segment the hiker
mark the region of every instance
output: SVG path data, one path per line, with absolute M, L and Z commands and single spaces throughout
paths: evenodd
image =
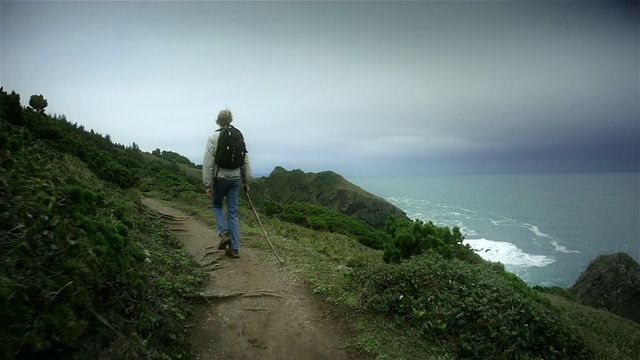
M 202 172 L 203 182 L 206 188 L 207 196 L 212 199 L 213 212 L 216 220 L 217 233 L 220 238 L 218 249 L 225 250 L 226 255 L 233 258 L 239 258 L 239 249 L 240 241 L 239 234 L 238 215 L 237 211 L 240 188 L 242 186 L 245 192 L 249 191 L 249 184 L 252 175 L 249 159 L 243 137 L 239 130 L 232 126 L 232 114 L 227 108 L 219 112 L 216 121 L 219 128 L 208 138 L 204 155 Z M 226 220 L 223 210 L 223 201 L 226 197 Z

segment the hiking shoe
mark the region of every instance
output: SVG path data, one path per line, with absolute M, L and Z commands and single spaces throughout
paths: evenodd
M 225 255 L 232 258 L 239 258 L 239 255 L 238 250 L 226 249 L 225 251 Z
M 219 235 L 220 237 L 220 242 L 218 248 L 220 250 L 225 250 L 226 246 L 230 243 L 229 234 L 228 232 L 223 232 Z

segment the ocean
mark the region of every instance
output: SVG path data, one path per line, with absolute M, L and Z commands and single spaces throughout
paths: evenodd
M 640 173 L 582 173 L 435 175 L 415 177 L 372 177 L 347 179 L 365 190 L 381 197 L 400 208 L 412 219 L 419 219 L 443 226 L 458 226 L 465 235 L 465 242 L 485 259 L 502 263 L 507 270 L 519 276 L 530 285 L 555 286 L 565 288 L 573 284 L 597 255 L 625 252 L 640 263 Z

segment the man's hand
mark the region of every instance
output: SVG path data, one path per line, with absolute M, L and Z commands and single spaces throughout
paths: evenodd
M 207 196 L 210 198 L 212 198 L 212 192 L 211 188 L 207 188 L 206 191 Z
M 243 189 L 245 192 L 245 193 L 249 192 L 249 185 L 245 183 L 242 184 Z

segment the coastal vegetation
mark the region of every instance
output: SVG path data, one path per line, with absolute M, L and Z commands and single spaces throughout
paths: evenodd
M 185 326 L 189 312 L 189 304 L 182 295 L 194 291 L 206 275 L 185 252 L 174 236 L 164 229 L 160 219 L 142 208 L 136 186 L 172 192 L 193 190 L 192 186 L 168 167 L 140 162 L 139 151 L 112 144 L 109 139 L 66 122 L 65 117 L 54 117 L 20 106 L 19 95 L 2 92 L 0 98 L 0 255 L 2 262 L 0 269 L 0 358 L 129 358 L 187 358 L 188 354 Z
M 376 249 L 381 249 L 387 245 L 391 239 L 388 233 L 373 228 L 362 221 L 336 212 L 325 208 L 307 203 L 282 204 L 271 201 L 267 201 L 264 205 L 265 213 L 278 219 L 300 225 L 315 230 L 319 231 L 343 234 L 357 241 L 366 246 Z
M 317 173 L 305 173 L 299 169 L 288 171 L 278 165 L 268 176 L 256 179 L 251 186 L 262 199 L 284 204 L 304 203 L 322 207 L 363 221 L 375 229 L 384 230 L 389 217 L 409 220 L 404 212 L 381 198 L 370 193 L 351 183 L 337 173 L 330 171 L 325 171 Z
M 143 152 L 134 144 L 127 146 L 112 143 L 111 138 L 67 121 L 65 117 L 45 114 L 39 97 L 31 107 L 22 107 L 18 94 L 0 91 L 0 311 L 0 359 L 42 358 L 189 359 L 189 346 L 185 328 L 191 317 L 186 295 L 196 291 L 206 276 L 154 213 L 141 206 L 140 195 L 159 197 L 207 223 L 213 221 L 199 179 L 200 170 L 186 158 L 170 151 Z M 323 299 L 352 332 L 351 347 L 369 359 L 569 359 L 635 359 L 640 352 L 640 326 L 632 321 L 576 303 L 564 289 L 532 287 L 497 263 L 486 262 L 463 244 L 461 230 L 408 219 L 361 190 L 346 184 L 341 176 L 328 172 L 307 176 L 299 170 L 290 172 L 280 168 L 273 177 L 258 179 L 251 192 L 273 244 L 285 258 L 285 265 L 279 265 L 260 236 L 261 229 L 244 199 L 240 202 L 241 232 L 248 235 L 245 245 L 256 249 L 264 261 L 287 268 L 305 280 L 310 291 Z M 285 180 L 295 182 L 322 200 L 316 204 L 292 191 Z M 374 209 L 375 218 L 362 213 L 357 208 Z M 341 206 L 322 206 L 334 198 Z M 389 218 L 379 227 L 379 213 Z

